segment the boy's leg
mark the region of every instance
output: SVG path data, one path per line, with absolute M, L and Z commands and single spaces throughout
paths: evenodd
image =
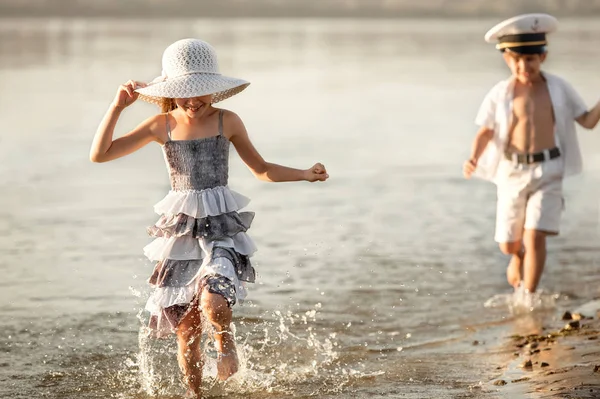
M 543 231 L 526 229 L 524 235 L 525 256 L 523 282 L 524 280 L 524 288 L 530 292 L 535 292 L 543 272 L 546 258 L 546 237 L 547 233 Z
M 525 250 L 524 282 L 525 288 L 531 292 L 536 291 L 544 269 L 546 258 L 546 237 L 558 235 L 560 228 L 560 222 L 564 204 L 562 189 L 562 160 L 558 158 L 538 165 L 538 178 L 532 185 L 532 192 L 527 203 L 524 238 Z
M 524 250 L 522 241 L 523 235 L 523 229 L 525 221 L 525 212 L 527 204 L 527 194 L 526 189 L 528 180 L 521 177 L 519 171 L 510 169 L 510 173 L 507 173 L 501 184 L 498 184 L 495 241 L 499 243 L 499 248 L 504 254 L 511 255 L 511 259 L 506 271 L 508 283 L 515 288 L 519 287 L 523 274 Z M 512 165 L 504 165 L 504 169 L 512 168 Z
M 523 279 L 524 249 L 521 241 L 517 241 L 515 242 L 511 242 L 499 243 L 499 247 L 504 254 L 511 255 L 511 259 L 506 271 L 507 279 L 508 283 L 516 289 L 520 284 Z

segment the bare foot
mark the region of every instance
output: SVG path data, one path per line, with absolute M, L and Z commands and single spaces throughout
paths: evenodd
M 520 253 L 521 254 L 514 254 L 511 259 L 506 271 L 508 283 L 516 289 L 518 288 L 522 280 L 523 272 L 523 260 L 524 254 Z
M 188 389 L 184 397 L 184 399 L 202 399 L 202 394 L 200 393 L 193 393 L 195 392 L 191 389 Z
M 219 351 L 217 358 L 217 377 L 222 381 L 226 380 L 237 372 L 239 368 L 239 363 L 236 349 L 232 333 L 231 332 L 221 333 L 221 351 Z

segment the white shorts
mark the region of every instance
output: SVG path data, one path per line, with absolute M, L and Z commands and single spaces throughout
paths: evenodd
M 564 206 L 562 187 L 564 172 L 564 164 L 561 156 L 552 160 L 533 164 L 517 164 L 509 160 L 502 160 L 499 166 L 497 192 L 498 196 L 495 241 L 502 243 L 521 241 L 524 229 L 542 231 L 555 235 L 559 233 L 561 216 Z

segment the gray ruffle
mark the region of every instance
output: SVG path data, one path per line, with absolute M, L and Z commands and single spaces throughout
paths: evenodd
M 153 237 L 163 237 L 168 238 L 172 237 L 191 236 L 195 238 L 204 238 L 210 240 L 216 240 L 225 237 L 230 237 L 240 232 L 246 232 L 250 227 L 254 217 L 254 212 L 230 212 L 214 216 L 209 216 L 202 218 L 197 218 L 184 214 L 179 214 L 175 216 L 167 215 L 163 215 L 156 224 L 147 229 L 148 234 Z
M 203 263 L 203 259 L 185 260 L 180 260 L 166 259 L 157 263 L 153 272 L 148 282 L 157 287 L 181 287 L 186 285 L 192 281 L 198 273 Z M 214 247 L 211 256 L 212 260 L 222 257 L 227 259 L 233 264 L 237 277 L 240 281 L 244 281 L 254 283 L 256 278 L 256 273 L 251 264 L 249 257 L 238 253 L 231 248 L 221 247 Z

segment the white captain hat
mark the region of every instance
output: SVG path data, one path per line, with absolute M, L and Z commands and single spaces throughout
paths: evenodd
M 485 40 L 489 43 L 496 43 L 496 48 L 502 51 L 509 50 L 517 53 L 526 54 L 545 53 L 547 44 L 547 34 L 554 32 L 557 28 L 558 22 L 556 18 L 547 14 L 536 13 L 520 15 L 506 20 L 498 24 L 489 30 L 485 35 Z

